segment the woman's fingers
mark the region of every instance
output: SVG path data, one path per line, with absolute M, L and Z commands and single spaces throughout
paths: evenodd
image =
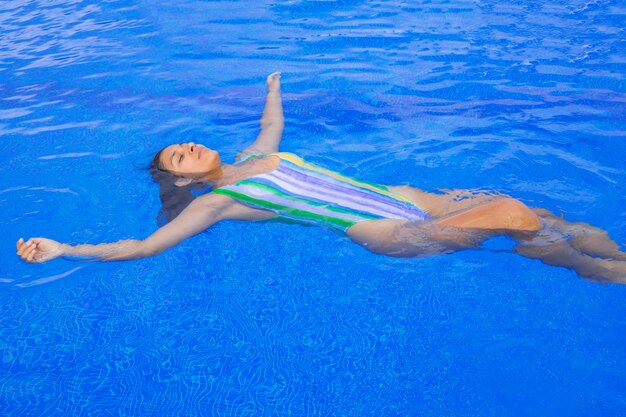
M 275 92 L 280 90 L 280 77 L 281 73 L 279 72 L 274 72 L 267 77 L 266 83 L 268 87 L 269 92 Z
M 24 260 L 29 261 L 29 257 L 30 257 L 35 247 L 34 245 L 30 246 L 24 251 L 22 257 Z
M 38 255 L 39 251 L 36 244 L 34 244 L 32 250 L 28 253 L 27 260 L 28 262 L 32 262 L 36 255 Z
M 26 242 L 22 245 L 21 251 L 23 256 L 34 244 L 35 243 L 31 240 L 30 240 Z
M 32 241 L 30 240 L 26 242 L 22 239 L 19 240 L 17 245 L 18 251 L 18 255 L 20 255 L 21 256 L 27 248 L 29 248 Z
M 31 250 L 28 252 L 27 259 L 28 262 L 36 262 L 39 257 L 40 259 L 41 252 L 36 243 L 35 245 L 33 245 Z
M 269 75 L 266 80 L 268 85 L 271 85 L 279 82 L 281 73 L 280 71 L 276 71 L 278 72 L 274 72 Z
M 16 247 L 17 245 L 17 255 L 21 257 L 22 259 L 27 261 L 31 261 L 37 253 L 38 247 L 37 249 L 37 244 L 32 238 L 25 242 L 21 237 L 17 242 Z
M 37 246 L 35 243 L 31 243 L 30 245 L 25 248 L 22 254 L 23 259 L 28 261 L 32 259 L 37 248 Z

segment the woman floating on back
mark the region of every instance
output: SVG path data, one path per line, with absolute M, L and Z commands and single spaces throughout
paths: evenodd
M 69 257 L 107 261 L 136 259 L 156 255 L 223 220 L 242 220 L 255 221 L 272 219 L 323 226 L 341 233 L 374 253 L 398 257 L 422 257 L 476 247 L 485 239 L 498 235 L 506 235 L 518 241 L 515 252 L 551 265 L 569 268 L 590 280 L 626 283 L 626 256 L 604 231 L 584 223 L 569 223 L 544 209 L 532 209 L 515 199 L 502 195 L 481 194 L 463 190 L 455 190 L 445 193 L 429 193 L 407 185 L 381 185 L 359 181 L 307 162 L 292 153 L 279 152 L 284 122 L 280 91 L 280 72 L 274 72 L 267 77 L 268 92 L 266 104 L 260 121 L 261 131 L 255 141 L 237 156 L 234 164 L 223 164 L 217 151 L 191 142 L 170 145 L 156 153 L 152 165 L 153 173 L 161 184 L 161 197 L 168 222 L 144 240 L 122 240 L 114 243 L 70 245 L 43 238 L 18 239 L 17 254 L 27 262 L 40 263 L 60 257 Z M 183 199 L 167 196 L 198 185 L 208 190 L 195 199 L 187 190 Z

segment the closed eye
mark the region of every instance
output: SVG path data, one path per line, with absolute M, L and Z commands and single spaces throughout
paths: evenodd
M 181 153 L 181 155 L 179 159 L 178 163 L 179 165 L 182 161 L 184 157 L 184 154 Z M 184 143 L 182 142 L 178 145 L 181 147 L 182 147 Z

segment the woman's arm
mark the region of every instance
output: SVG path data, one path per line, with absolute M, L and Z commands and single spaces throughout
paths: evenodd
M 123 240 L 112 243 L 105 243 L 96 245 L 84 244 L 72 246 L 43 238 L 32 238 L 25 242 L 21 237 L 17 243 L 17 254 L 24 260 L 31 263 L 42 263 L 59 257 L 63 257 L 104 261 L 128 260 L 154 256 L 190 237 L 196 235 L 212 225 L 224 219 L 224 214 L 228 205 L 231 200 L 225 196 L 214 194 L 208 194 L 196 199 L 171 222 L 159 229 L 147 238 L 143 240 Z
M 281 98 L 280 93 L 280 72 L 274 72 L 267 77 L 268 92 L 265 107 L 260 121 L 261 131 L 253 144 L 237 155 L 237 159 L 248 154 L 263 153 L 270 153 L 278 151 L 284 127 L 284 118 Z

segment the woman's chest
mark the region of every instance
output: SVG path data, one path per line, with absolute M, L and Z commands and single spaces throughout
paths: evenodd
M 277 169 L 280 165 L 280 157 L 273 155 L 269 155 L 263 157 L 251 159 L 245 162 L 250 164 L 250 166 L 246 168 L 246 176 L 255 176 L 263 174 L 269 173 Z
M 234 185 L 241 181 L 245 180 L 265 174 L 271 173 L 280 167 L 280 159 L 278 156 L 270 155 L 265 157 L 252 158 L 238 165 L 237 170 L 219 187 Z

